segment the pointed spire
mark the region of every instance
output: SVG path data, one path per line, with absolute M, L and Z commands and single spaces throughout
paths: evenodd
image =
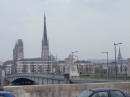
M 43 45 L 48 45 L 47 32 L 46 24 L 46 20 L 45 11 L 44 14 L 44 26 L 43 39 Z
M 41 58 L 44 60 L 48 60 L 49 56 L 49 43 L 47 37 L 47 32 L 46 21 L 46 17 L 44 12 L 44 29 L 43 33 L 42 46 L 42 51 Z
M 119 46 L 119 48 L 118 58 L 118 62 L 121 62 L 123 58 L 122 57 L 121 51 Z

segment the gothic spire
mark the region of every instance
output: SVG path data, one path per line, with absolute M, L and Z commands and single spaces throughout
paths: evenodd
M 46 17 L 44 12 L 44 26 L 43 39 L 43 45 L 48 45 L 47 33 L 46 22 Z
M 118 58 L 118 62 L 119 62 L 123 59 L 122 56 L 121 51 L 119 46 L 119 48 Z
M 44 12 L 44 29 L 43 34 L 42 45 L 42 49 L 41 58 L 44 60 L 48 60 L 49 56 L 49 43 L 47 37 L 47 32 L 46 21 L 46 17 Z

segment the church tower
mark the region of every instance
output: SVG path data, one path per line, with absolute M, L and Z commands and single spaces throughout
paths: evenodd
M 119 51 L 118 55 L 117 60 L 119 63 L 123 60 L 120 48 L 119 46 Z
M 17 41 L 13 50 L 13 59 L 16 60 L 20 60 L 24 58 L 24 52 L 23 47 L 23 43 L 22 39 L 18 39 L 18 41 Z
M 41 56 L 42 60 L 48 60 L 49 58 L 49 43 L 47 38 L 47 34 L 46 21 L 46 17 L 44 13 L 44 29 L 42 41 L 42 51 Z
M 18 39 L 16 43 L 15 44 L 13 51 L 13 61 L 14 65 L 12 66 L 13 70 L 12 72 L 15 73 L 17 70 L 16 71 L 17 67 L 17 61 L 23 59 L 24 59 L 24 54 L 23 43 L 22 39 Z

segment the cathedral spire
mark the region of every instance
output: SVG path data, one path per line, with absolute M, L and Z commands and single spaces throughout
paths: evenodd
M 43 39 L 43 45 L 48 45 L 47 33 L 46 22 L 46 17 L 44 12 L 44 26 Z
M 123 58 L 122 57 L 121 51 L 119 46 L 119 48 L 118 58 L 118 62 L 121 62 Z
M 48 60 L 49 56 L 49 43 L 47 37 L 47 32 L 46 21 L 46 17 L 44 12 L 44 28 L 42 42 L 42 49 L 41 58 L 44 60 Z

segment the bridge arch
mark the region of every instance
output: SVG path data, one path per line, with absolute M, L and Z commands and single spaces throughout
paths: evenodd
M 18 79 L 14 79 L 11 83 L 14 85 L 34 85 L 35 83 L 36 82 L 32 80 L 27 78 L 16 78 Z

